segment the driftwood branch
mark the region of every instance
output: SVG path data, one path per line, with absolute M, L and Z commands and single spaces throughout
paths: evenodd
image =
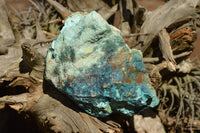
M 70 132 L 68 133 L 75 132 L 87 132 L 92 133 L 94 132 L 99 133 L 103 131 L 104 132 L 111 132 L 120 131 L 120 128 L 112 127 L 107 124 L 102 122 L 99 120 L 84 113 L 74 111 L 68 107 L 65 106 L 57 100 L 53 98 L 46 94 L 42 94 L 42 86 L 40 83 L 40 85 L 32 87 L 29 88 L 30 92 L 14 96 L 5 96 L 0 98 L 0 108 L 5 107 L 3 106 L 8 105 L 13 109 L 21 113 L 28 113 L 35 119 L 36 119 L 41 131 L 46 132 Z
M 191 15 L 195 12 L 195 8 L 198 2 L 198 0 L 171 0 L 159 8 L 146 15 L 145 19 L 144 23 L 143 23 L 141 28 L 140 33 L 147 33 L 151 35 L 147 36 L 140 36 L 138 40 L 140 44 L 137 47 L 137 48 L 142 50 L 142 52 L 145 52 L 152 42 L 153 38 L 164 28 L 166 28 L 170 25 L 177 22 L 183 18 L 185 18 Z
M 159 46 L 162 53 L 163 57 L 167 62 L 168 66 L 168 69 L 171 71 L 175 71 L 176 69 L 176 61 L 174 60 L 172 51 L 170 43 L 170 37 L 167 31 L 165 30 L 167 29 L 163 29 L 159 32 L 158 37 L 159 35 Z
M 4 0 L 0 0 L 0 17 L 1 15 L 0 24 L 0 55 L 6 54 L 8 51 L 8 47 L 10 47 L 15 41 L 15 37 L 14 35 L 8 19 L 7 12 L 7 10 Z
M 53 6 L 60 14 L 63 18 L 64 19 L 65 19 L 70 15 L 73 13 L 68 9 L 63 6 L 59 3 L 53 0 L 46 0 L 49 4 Z
M 153 58 L 149 57 L 145 57 L 144 59 L 143 57 L 143 62 L 146 63 L 155 63 L 160 61 L 159 57 L 155 57 Z M 174 59 L 177 59 L 183 57 L 188 56 L 193 52 L 191 51 L 186 51 L 188 52 L 184 52 L 180 54 L 176 55 L 173 56 Z
M 6 81 L 10 82 L 8 86 L 14 88 L 18 86 L 22 86 L 27 89 L 27 92 L 18 95 L 10 96 L 4 96 L 0 98 L 0 109 L 4 108 L 7 104 L 11 108 L 22 114 L 30 114 L 33 119 L 38 123 L 39 127 L 42 132 L 86 132 L 90 133 L 97 132 L 119 132 L 122 130 L 119 124 L 111 125 L 113 124 L 107 124 L 94 117 L 88 115 L 83 112 L 76 107 L 75 107 L 74 103 L 55 89 L 50 89 L 53 88 L 49 85 L 42 84 L 43 80 L 44 58 L 34 47 L 27 43 L 23 43 L 21 47 L 23 52 L 23 63 L 27 69 L 26 72 L 24 69 L 23 73 L 30 72 L 25 74 L 21 74 L 15 70 L 15 74 L 11 77 L 5 78 L 7 75 L 4 77 L 2 82 Z M 45 85 L 45 94 L 43 90 Z
M 118 8 L 118 4 L 116 4 L 116 5 L 111 8 L 112 9 L 106 8 L 102 8 L 102 9 L 97 12 L 100 13 L 105 20 L 107 20 L 116 12 Z
M 95 10 L 101 14 L 106 19 L 107 19 L 117 27 L 123 31 L 122 35 L 124 39 L 129 41 L 132 46 L 136 46 L 137 37 L 140 44 L 136 47 L 140 49 L 145 53 L 151 53 L 145 55 L 144 62 L 147 71 L 150 75 L 153 87 L 157 88 L 161 86 L 158 90 L 164 93 L 160 106 L 165 108 L 162 113 L 162 120 L 167 119 L 163 117 L 169 116 L 170 112 L 175 108 L 174 104 L 176 99 L 183 95 L 178 112 L 178 119 L 181 115 L 181 110 L 183 110 L 183 98 L 189 104 L 191 104 L 192 115 L 194 116 L 194 106 L 199 107 L 200 103 L 198 99 L 192 100 L 196 92 L 192 91 L 192 87 L 199 87 L 200 73 L 199 68 L 194 66 L 191 62 L 182 61 L 188 58 L 192 51 L 191 44 L 194 40 L 195 36 L 194 25 L 190 24 L 197 4 L 197 0 L 172 0 L 156 10 L 151 12 L 146 12 L 146 9 L 142 7 L 134 0 L 124 0 L 108 2 L 102 0 L 97 4 L 98 0 L 94 0 L 90 3 L 86 3 L 87 0 L 80 1 L 74 0 L 70 0 L 66 2 L 61 1 L 57 2 L 54 0 L 46 0 L 54 9 L 46 7 L 47 3 L 43 5 L 38 1 L 30 0 L 35 7 L 26 12 L 29 15 L 24 15 L 15 9 L 16 14 L 12 14 L 20 20 L 15 22 L 15 26 L 20 28 L 23 37 L 29 40 L 30 44 L 21 40 L 13 47 L 9 47 L 6 51 L 0 48 L 0 54 L 3 53 L 0 57 L 0 62 L 4 65 L 0 65 L 0 85 L 3 89 L 0 99 L 0 110 L 8 106 L 16 111 L 23 116 L 28 114 L 35 121 L 42 132 L 103 132 L 113 133 L 114 132 L 151 132 L 165 132 L 160 120 L 155 112 L 144 111 L 132 118 L 128 118 L 124 116 L 118 115 L 111 116 L 103 119 L 93 117 L 85 113 L 72 101 L 65 95 L 61 93 L 47 82 L 43 81 L 44 61 L 47 48 L 51 45 L 51 43 L 57 36 L 58 32 L 53 32 L 52 27 L 57 31 L 62 27 L 57 22 L 63 21 L 57 16 L 61 15 L 64 20 L 74 11 L 85 11 L 89 12 Z M 190 77 L 185 81 L 178 78 L 177 83 L 181 82 L 178 88 L 172 81 L 177 78 L 170 79 L 166 84 L 160 79 L 164 78 L 173 77 L 173 73 L 183 75 L 191 73 Z M 170 62 L 177 71 L 171 73 L 166 69 Z M 193 124 L 193 127 L 198 127 L 199 121 L 188 118 L 189 123 Z M 5 93 L 10 89 L 16 91 L 18 88 L 21 92 L 13 95 Z M 55 37 L 51 39 L 47 39 L 45 35 Z M 170 118 L 170 122 L 175 123 L 174 118 Z M 67 3 L 67 9 L 61 3 Z M 166 107 L 170 98 L 170 106 Z M 167 98 L 168 92 L 171 97 Z M 183 46 L 184 43 L 189 46 Z M 158 46 L 160 42 L 160 50 Z M 167 87 L 163 89 L 165 84 Z M 144 14 L 147 14 L 144 19 Z M 32 12 L 34 12 L 34 19 Z M 0 23 L 3 22 L 1 18 Z M 192 126 L 184 128 L 191 128 Z M 110 17 L 114 15 L 114 18 Z M 156 40 L 158 42 L 152 42 Z M 163 95 L 159 93 L 157 95 Z M 181 88 L 183 85 L 184 89 Z

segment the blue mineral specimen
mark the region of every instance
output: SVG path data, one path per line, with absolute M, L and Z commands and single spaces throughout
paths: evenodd
M 118 112 L 130 116 L 142 110 L 147 107 L 155 107 L 159 102 L 155 90 L 152 89 L 151 83 L 148 75 L 145 71 L 143 64 L 143 59 L 141 51 L 135 49 L 131 49 L 124 43 L 119 30 L 109 24 L 97 13 L 94 11 L 90 13 L 76 13 L 70 16 L 66 20 L 59 36 L 52 44 L 49 48 L 46 57 L 45 79 L 51 81 L 55 87 L 65 93 L 89 114 L 99 117 L 103 117 L 109 115 L 113 112 Z

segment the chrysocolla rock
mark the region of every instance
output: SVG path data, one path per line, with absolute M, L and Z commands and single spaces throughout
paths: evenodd
M 145 71 L 143 64 L 143 59 L 141 51 L 134 49 L 131 50 L 124 42 L 118 29 L 110 25 L 97 13 L 94 11 L 88 14 L 84 13 L 76 13 L 70 16 L 66 20 L 59 36 L 52 44 L 49 48 L 46 57 L 45 79 L 51 81 L 55 87 L 65 93 L 79 105 L 83 109 L 88 113 L 92 115 L 101 117 L 106 116 L 114 112 L 119 112 L 130 116 L 142 110 L 147 107 L 155 107 L 159 102 L 155 90 L 152 89 L 151 83 L 148 75 Z

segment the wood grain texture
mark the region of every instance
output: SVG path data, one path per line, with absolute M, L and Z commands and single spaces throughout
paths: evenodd
M 187 17 L 191 15 L 195 12 L 195 8 L 198 2 L 198 0 L 171 0 L 162 6 L 151 12 L 150 12 L 146 15 L 144 23 L 143 23 L 141 28 L 140 33 L 147 33 L 151 35 L 147 36 L 140 36 L 138 40 L 141 43 L 137 48 L 142 50 L 142 52 L 145 52 L 152 42 L 153 39 L 159 32 L 161 30 L 164 28 L 166 28 L 170 25 L 174 23 L 183 18 Z
M 171 71 L 176 71 L 176 62 L 173 57 L 173 54 L 172 49 L 170 43 L 170 37 L 167 31 L 165 30 L 167 29 L 162 29 L 159 33 L 159 46 L 162 53 L 164 59 L 166 60 L 168 65 L 168 69 Z
M 14 35 L 8 19 L 7 10 L 6 4 L 5 4 L 4 0 L 0 0 L 0 50 L 1 48 L 0 52 L 0 56 L 2 54 L 6 54 L 8 52 L 7 49 L 9 47 L 15 42 L 15 37 Z

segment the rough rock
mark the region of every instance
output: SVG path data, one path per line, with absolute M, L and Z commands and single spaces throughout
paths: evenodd
M 148 107 L 155 107 L 159 102 L 155 90 L 152 89 L 151 83 L 148 75 L 145 71 L 143 64 L 143 59 L 141 51 L 135 49 L 131 49 L 124 43 L 119 30 L 109 24 L 97 13 L 94 11 L 90 13 L 76 13 L 70 16 L 66 20 L 59 36 L 52 44 L 49 48 L 46 56 L 45 79 L 48 81 L 52 82 L 55 87 L 63 92 L 89 114 L 102 117 L 110 114 L 113 112 L 118 112 L 130 116 Z

